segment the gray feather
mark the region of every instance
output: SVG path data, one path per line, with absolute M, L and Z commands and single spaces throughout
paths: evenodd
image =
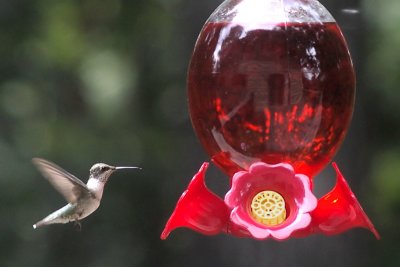
M 73 175 L 64 170 L 60 167 L 53 163 L 43 159 L 37 158 L 33 158 L 32 161 L 37 167 L 41 173 L 58 192 L 70 203 L 76 203 L 79 198 L 86 196 L 92 194 L 87 187 L 83 182 Z

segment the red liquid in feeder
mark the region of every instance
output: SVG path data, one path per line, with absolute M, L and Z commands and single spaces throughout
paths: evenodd
M 256 29 L 241 25 L 225 23 L 209 23 L 204 27 L 196 45 L 189 69 L 188 88 L 190 115 L 197 135 L 214 162 L 230 175 L 239 170 L 248 168 L 251 163 L 259 161 L 270 163 L 288 162 L 295 166 L 296 172 L 314 176 L 331 160 L 342 141 L 349 125 L 353 109 L 355 86 L 355 78 L 352 64 L 348 49 L 338 26 L 333 23 L 292 23 L 285 25 L 263 25 Z

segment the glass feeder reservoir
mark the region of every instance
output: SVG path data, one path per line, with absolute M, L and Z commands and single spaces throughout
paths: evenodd
M 230 176 L 240 170 L 246 170 L 254 162 L 263 162 L 271 164 L 286 162 L 294 166 L 296 173 L 302 173 L 313 177 L 331 160 L 344 138 L 352 116 L 355 91 L 355 76 L 351 59 L 346 42 L 335 20 L 319 2 L 314 0 L 227 0 L 220 5 L 206 22 L 198 38 L 191 61 L 188 74 L 188 91 L 190 115 L 196 134 L 215 164 Z

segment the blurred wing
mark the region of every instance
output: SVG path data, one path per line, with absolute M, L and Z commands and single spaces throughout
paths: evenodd
M 37 167 L 41 173 L 64 198 L 70 203 L 75 203 L 82 195 L 91 194 L 89 190 L 85 184 L 80 180 L 73 175 L 64 170 L 60 167 L 55 164 L 43 159 L 35 158 L 31 160 Z

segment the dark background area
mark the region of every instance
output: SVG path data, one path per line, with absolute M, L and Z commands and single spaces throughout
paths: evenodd
M 240 239 L 224 235 L 206 237 L 185 229 L 176 230 L 166 241 L 160 241 L 159 236 L 177 200 L 202 162 L 209 160 L 193 132 L 188 115 L 186 99 L 186 72 L 192 49 L 204 22 L 221 1 L 143 0 L 60 0 L 54 1 L 0 0 L 0 144 L 0 266 L 327 266 L 400 266 L 400 137 L 400 65 L 400 2 L 396 0 L 379 1 L 367 0 L 329 0 L 321 1 L 336 18 L 348 41 L 357 73 L 357 96 L 353 121 L 345 142 L 335 158 L 360 201 L 382 235 L 382 241 L 376 241 L 371 233 L 363 229 L 355 229 L 338 236 L 314 236 L 282 242 Z M 31 162 L 31 157 L 42 157 L 55 162 L 86 182 L 89 168 L 98 161 L 117 165 L 135 165 L 144 168 L 140 171 L 115 173 L 106 187 L 101 208 L 82 222 L 82 231 L 77 231 L 72 224 L 51 226 L 33 231 L 33 223 L 65 204 L 63 199 L 40 175 Z M 208 173 L 207 182 L 212 189 L 222 194 L 228 190 L 228 180 L 213 166 Z M 334 184 L 334 172 L 328 167 L 315 180 L 318 195 L 326 193 Z

